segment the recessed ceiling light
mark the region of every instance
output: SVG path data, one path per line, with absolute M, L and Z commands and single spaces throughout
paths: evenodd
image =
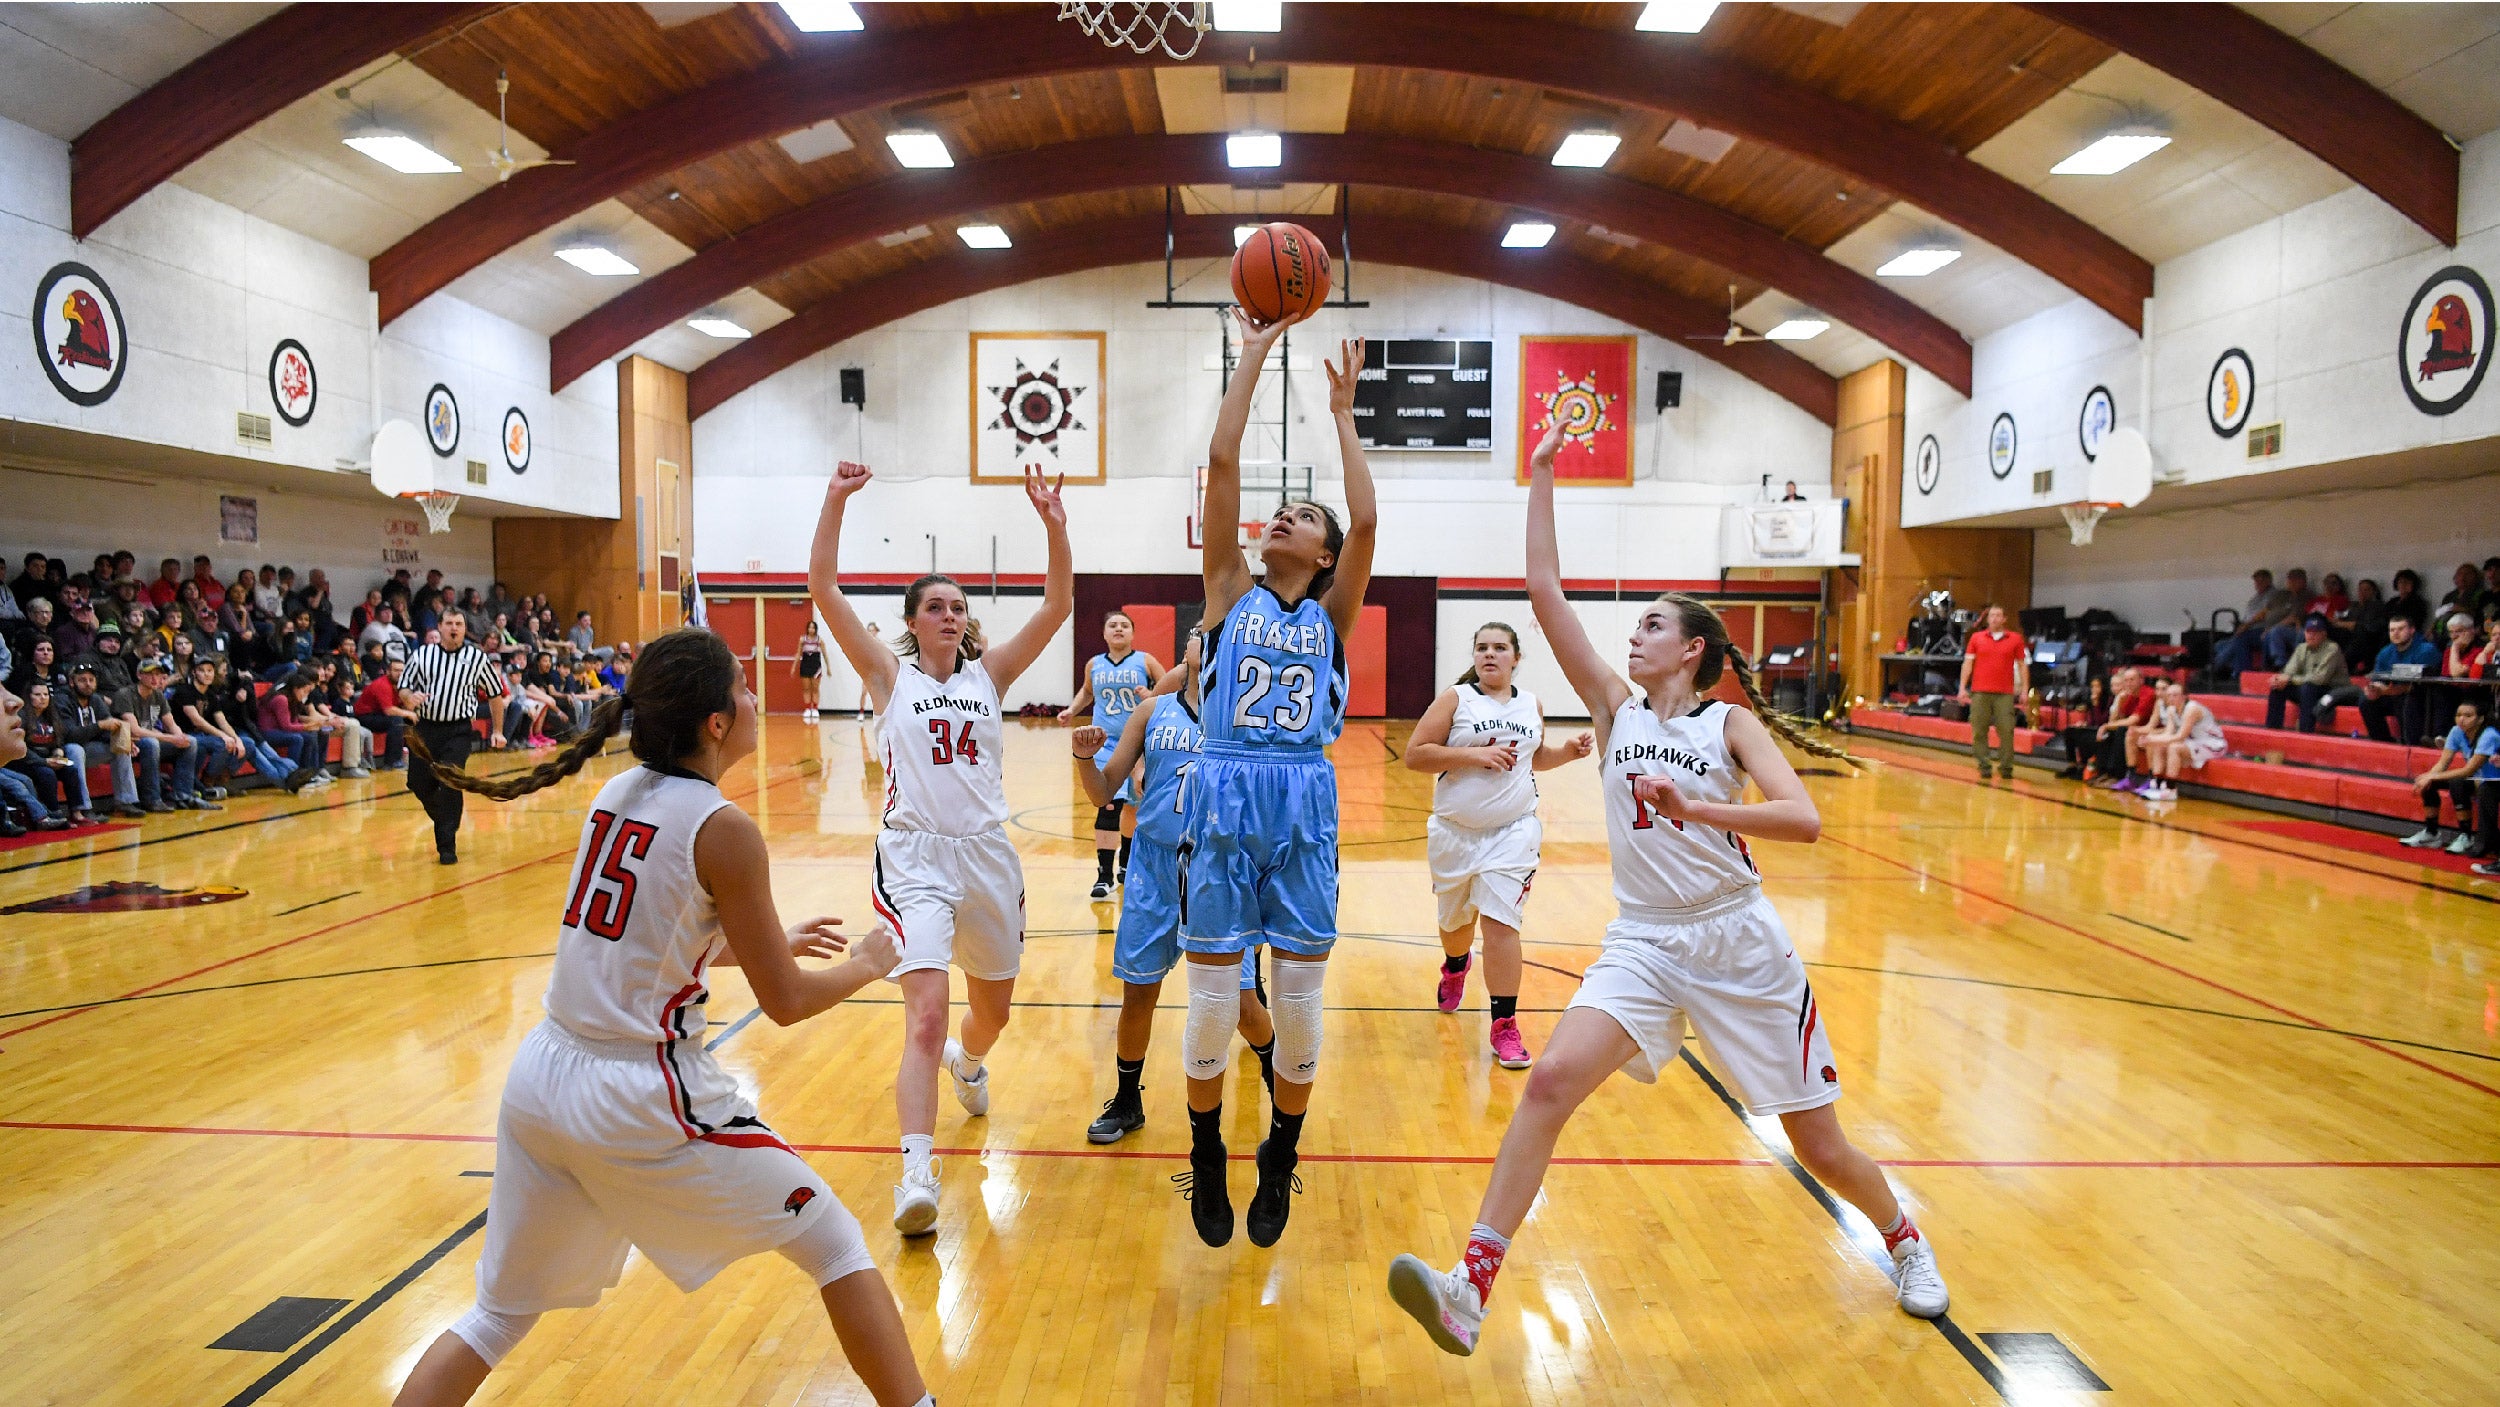
M 1232 234 L 1233 245 L 1237 249 L 1241 248 L 1251 236 L 1261 227 L 1253 224 L 1240 224 L 1233 227 Z
M 951 168 L 955 164 L 941 136 L 925 130 L 905 130 L 888 134 L 885 140 L 900 165 L 914 169 Z
M 1718 0 L 1650 0 L 1635 24 L 1638 31 L 1694 34 L 1702 31 L 1718 7 Z
M 1803 341 L 1810 340 L 1828 329 L 1829 323 L 1821 320 L 1796 318 L 1784 321 L 1763 334 L 1769 341 Z
M 1552 164 L 1559 167 L 1600 168 L 1604 166 L 1618 147 L 1621 139 L 1614 132 L 1592 130 L 1573 132 L 1566 136 L 1552 157 Z
M 640 273 L 638 267 L 607 248 L 594 245 L 585 245 L 558 249 L 555 253 L 558 258 L 587 274 L 604 277 L 630 276 Z
M 1917 248 L 1905 251 L 1879 267 L 1876 272 L 1879 276 L 1905 278 L 1925 277 L 1961 258 L 1961 251 L 1947 248 Z
M 751 332 L 733 321 L 722 317 L 708 316 L 688 320 L 687 326 L 710 337 L 726 340 L 739 340 L 752 336 Z
M 1506 248 L 1541 248 L 1548 244 L 1557 230 L 1553 224 L 1539 221 L 1518 221 L 1510 225 L 1502 238 L 1501 245 Z
M 1281 165 L 1281 137 L 1274 132 L 1253 132 L 1231 133 L 1226 140 L 1228 165 L 1235 168 L 1275 167 Z
M 1010 247 L 1012 242 L 1007 232 L 996 224 L 970 224 L 958 227 L 957 233 L 966 245 L 975 249 L 1002 249 Z
M 1213 0 L 1211 17 L 1214 29 L 1221 32 L 1279 32 L 1281 28 L 1281 0 Z
M 929 237 L 932 233 L 931 226 L 924 224 L 919 224 L 906 229 L 879 236 L 877 242 L 884 247 L 895 247 Z
M 361 132 L 344 140 L 344 144 L 402 174 L 439 174 L 460 172 L 463 168 L 410 136 L 383 128 Z
M 2122 171 L 2170 144 L 2171 137 L 2146 131 L 2124 131 L 2105 136 L 2077 151 L 2051 168 L 2052 175 L 2107 175 Z
M 780 6 L 795 28 L 807 33 L 815 33 L 863 30 L 863 23 L 854 6 L 844 0 L 781 0 Z

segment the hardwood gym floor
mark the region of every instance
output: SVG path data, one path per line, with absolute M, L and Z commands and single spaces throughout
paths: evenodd
M 1956 1301 L 1949 1328 L 1901 1316 L 1854 1214 L 1839 1220 L 1719 1091 L 1699 1048 L 1654 1088 L 1612 1080 L 1577 1121 L 1499 1287 L 1477 1358 L 1445 1358 L 1387 1300 L 1381 1280 L 1396 1251 L 1453 1259 L 1524 1075 L 1490 1065 L 1480 982 L 1455 1018 L 1432 1009 L 1435 944 L 1421 842 L 1429 782 L 1393 762 L 1405 725 L 1356 724 L 1336 750 L 1345 801 L 1342 942 L 1294 1223 L 1279 1248 L 1202 1248 L 1166 1178 L 1184 1164 L 1175 987 L 1149 1064 L 1148 1128 L 1104 1156 L 1082 1134 L 1111 1085 L 1113 904 L 1089 905 L 1090 840 L 1056 730 L 1010 729 L 1008 777 L 1033 924 L 1018 1016 L 994 1054 L 995 1110 L 984 1123 L 940 1102 L 946 1200 L 938 1236 L 904 1247 L 889 1227 L 898 1010 L 885 989 L 792 1030 L 759 1021 L 735 971 L 714 982 L 719 1051 L 860 1217 L 945 1403 L 2490 1402 L 2500 1353 L 2500 886 L 2248 828 L 2255 813 L 2188 802 L 2148 823 L 2146 807 L 2044 779 L 1975 787 L 1961 759 L 1860 740 L 1871 776 L 1810 775 L 1827 827 L 1819 847 L 1757 846 L 1771 893 L 1809 964 L 1849 1094 L 1841 1111 L 1935 1240 Z M 506 807 L 472 800 L 461 867 L 443 871 L 396 776 L 0 855 L 0 1404 L 380 1404 L 426 1342 L 469 1302 L 503 1071 L 537 1010 L 580 812 L 621 751 L 562 789 Z M 478 1399 L 500 1404 L 864 1403 L 811 1293 L 777 1257 L 748 1261 L 686 1298 L 637 1257 L 603 1306 L 549 1315 Z M 771 720 L 764 752 L 723 781 L 771 836 L 784 916 L 833 911 L 861 926 L 877 787 L 856 725 Z M 1594 774 L 1579 763 L 1544 778 L 1547 850 L 1532 905 L 1523 1026 L 1540 1046 L 1612 912 Z M 107 881 L 243 888 L 243 898 L 151 913 L 6 912 Z M 1242 1159 L 1264 1123 L 1254 1062 L 1241 1053 L 1227 1113 Z M 252 1334 L 260 1349 L 210 1347 L 285 1298 Z

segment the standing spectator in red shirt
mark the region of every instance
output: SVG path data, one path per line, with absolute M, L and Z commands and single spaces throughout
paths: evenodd
M 1966 641 L 1959 690 L 1960 698 L 1968 707 L 1973 736 L 1973 750 L 1983 782 L 1989 776 L 1989 730 L 1996 731 L 1995 753 L 1998 775 L 2010 781 L 2012 774 L 2016 699 L 2028 689 L 2028 644 L 2020 633 L 2007 628 L 2007 613 L 2001 605 L 1991 604 L 1984 611 L 1984 626 Z

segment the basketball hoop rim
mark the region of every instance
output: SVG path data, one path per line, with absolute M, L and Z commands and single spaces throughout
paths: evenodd
M 2126 505 L 2119 501 L 2085 500 L 2060 505 L 2060 511 L 2070 529 L 2070 544 L 2077 546 L 2090 545 L 2099 522 L 2109 511 Z
M 461 500 L 460 494 L 440 490 L 419 490 L 396 495 L 399 499 L 416 501 L 426 517 L 429 533 L 449 533 L 451 519 Z

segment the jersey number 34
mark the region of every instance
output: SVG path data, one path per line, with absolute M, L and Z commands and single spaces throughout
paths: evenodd
M 955 736 L 948 722 L 940 717 L 927 720 L 927 727 L 932 737 L 932 761 L 934 765 L 948 765 L 960 759 L 970 765 L 979 766 L 978 743 L 973 731 L 973 721 L 968 719 L 962 723 L 959 736 Z
M 594 810 L 591 819 L 591 835 L 563 921 L 566 928 L 577 927 L 608 941 L 622 939 L 637 890 L 637 876 L 627 861 L 647 859 L 656 836 L 656 828 L 645 822 L 622 818 L 607 810 Z

